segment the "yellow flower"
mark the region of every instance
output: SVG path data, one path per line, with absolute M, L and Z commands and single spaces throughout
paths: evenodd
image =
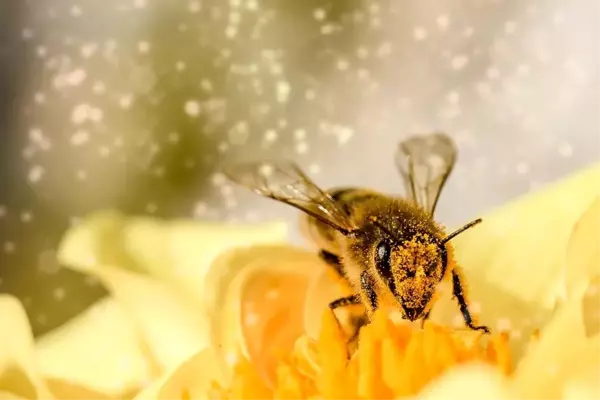
M 600 194 L 600 169 L 595 166 L 536 193 L 528 195 L 485 216 L 485 223 L 455 241 L 456 258 L 464 268 L 472 300 L 479 305 L 479 321 L 507 334 L 493 336 L 489 345 L 438 324 L 452 325 L 458 311 L 455 303 L 447 296 L 436 303 L 431 324 L 422 330 L 391 323 L 386 316 L 379 316 L 362 332 L 356 357 L 348 362 L 346 358 L 346 339 L 328 312 L 322 316 L 328 302 L 339 296 L 341 291 L 324 268 L 312 279 L 307 293 L 295 299 L 291 291 L 295 282 L 280 283 L 291 272 L 270 273 L 269 249 L 233 251 L 216 261 L 215 267 L 237 265 L 241 275 L 246 267 L 258 262 L 263 275 L 250 283 L 242 279 L 213 304 L 212 323 L 230 329 L 226 341 L 216 331 L 212 347 L 198 352 L 163 382 L 140 394 L 138 398 L 303 398 L 389 398 L 393 396 L 410 395 L 420 398 L 597 398 L 600 394 L 597 376 L 599 372 L 598 269 Z M 296 330 L 298 303 L 304 304 L 305 333 L 295 341 L 278 339 L 289 325 Z M 269 280 L 287 296 L 261 306 L 257 303 L 266 297 Z M 244 307 L 249 305 L 260 313 L 261 325 L 244 320 Z M 247 293 L 252 286 L 260 286 L 262 297 Z M 230 340 L 231 332 L 242 337 L 242 343 Z M 238 359 L 232 358 L 238 345 L 242 347 Z
M 419 398 L 598 398 L 599 350 L 598 292 L 599 270 L 600 167 L 596 165 L 541 191 L 525 196 L 484 216 L 484 223 L 454 241 L 455 257 L 465 271 L 470 296 L 480 321 L 498 332 L 506 330 L 509 336 L 497 334 L 490 345 L 469 333 L 447 328 L 456 323 L 457 307 L 448 294 L 437 302 L 430 323 L 422 330 L 406 323 L 396 323 L 381 313 L 362 333 L 356 361 L 346 362 L 344 337 L 325 305 L 343 290 L 330 276 L 313 251 L 287 246 L 283 223 L 231 226 L 184 221 L 161 221 L 144 218 L 127 218 L 115 212 L 96 213 L 66 234 L 59 252 L 63 264 L 100 278 L 111 295 L 62 328 L 33 343 L 25 314 L 15 298 L 0 297 L 0 327 L 11 326 L 10 330 L 0 329 L 0 398 L 115 398 L 168 399 L 205 398 L 228 393 L 235 398 L 268 398 L 275 387 L 279 398 L 292 398 L 303 392 L 318 397 L 364 394 L 368 397 L 410 394 Z M 529 343 L 538 328 L 539 340 Z

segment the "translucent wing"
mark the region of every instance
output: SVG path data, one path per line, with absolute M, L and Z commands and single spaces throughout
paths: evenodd
M 298 166 L 290 161 L 276 161 L 244 162 L 230 165 L 224 168 L 224 173 L 230 180 L 248 188 L 256 193 L 293 206 L 321 221 L 344 233 L 348 233 L 354 229 L 348 216 L 327 193 L 322 190 L 307 177 Z
M 394 160 L 403 178 L 407 195 L 416 203 L 433 215 L 441 191 L 456 161 L 457 150 L 451 138 L 443 133 L 436 133 L 427 135 L 413 137 L 400 143 Z

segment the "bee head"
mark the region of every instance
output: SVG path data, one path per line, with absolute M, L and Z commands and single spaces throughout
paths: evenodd
M 396 243 L 385 240 L 380 241 L 375 249 L 375 264 L 378 275 L 392 293 L 403 310 L 406 318 L 410 320 L 415 320 L 423 317 L 429 308 L 429 304 L 437 285 L 443 277 L 447 261 L 447 257 L 444 245 L 429 234 L 418 234 L 407 240 Z

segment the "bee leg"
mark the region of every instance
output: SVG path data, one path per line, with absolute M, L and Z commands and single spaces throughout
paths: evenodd
M 344 277 L 344 273 L 341 261 L 340 261 L 339 257 L 332 253 L 325 250 L 320 250 L 319 255 L 320 258 L 327 263 L 327 265 L 331 267 L 340 277 Z
M 360 297 L 356 295 L 351 295 L 346 297 L 340 298 L 331 302 L 329 306 L 332 311 L 338 308 L 343 307 L 350 305 L 356 305 L 361 303 Z
M 367 271 L 363 271 L 361 274 L 361 288 L 364 294 L 366 295 L 371 311 L 375 311 L 378 307 L 378 303 L 377 296 L 375 292 L 373 282 Z
M 423 328 L 427 319 L 428 319 L 430 315 L 430 311 L 428 311 L 423 317 L 421 321 L 421 328 Z
M 482 326 L 474 325 L 472 317 L 468 309 L 468 306 L 466 301 L 460 276 L 458 272 L 453 270 L 452 272 L 453 294 L 459 304 L 459 308 L 462 314 L 466 324 L 470 329 L 475 330 L 481 330 L 487 333 L 491 332 L 487 326 Z

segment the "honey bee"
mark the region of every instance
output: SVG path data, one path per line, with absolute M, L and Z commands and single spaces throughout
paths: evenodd
M 449 263 L 447 244 L 451 239 L 482 221 L 478 218 L 446 236 L 444 229 L 433 218 L 438 198 L 456 162 L 457 150 L 451 138 L 442 132 L 412 137 L 399 143 L 395 156 L 395 162 L 404 182 L 406 198 L 391 196 L 369 189 L 351 188 L 337 188 L 326 191 L 320 188 L 293 162 L 282 160 L 268 160 L 256 162 L 243 162 L 226 167 L 223 172 L 232 181 L 248 188 L 258 194 L 287 204 L 303 211 L 302 227 L 320 248 L 320 257 L 341 277 L 347 281 L 355 294 L 330 302 L 331 310 L 351 305 L 363 304 L 366 311 L 365 318 L 359 325 L 368 322 L 374 311 L 380 307 L 392 307 L 400 311 L 404 318 L 411 321 L 428 319 L 436 294 L 436 289 L 441 281 L 451 281 L 452 290 L 466 325 L 471 329 L 489 333 L 488 327 L 476 325 L 468 307 L 462 275 L 454 263 Z

